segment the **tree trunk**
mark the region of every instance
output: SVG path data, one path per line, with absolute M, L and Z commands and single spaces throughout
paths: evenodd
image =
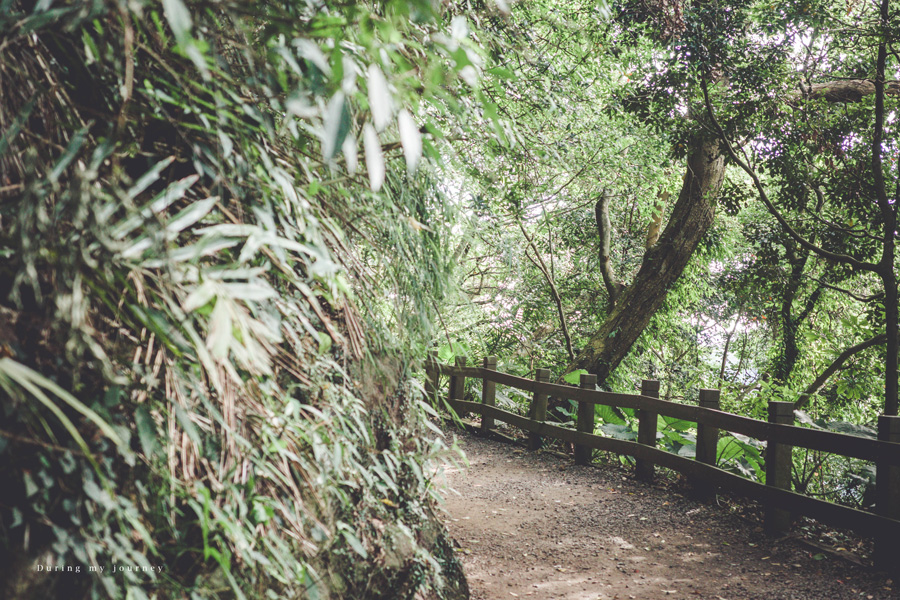
M 585 369 L 597 375 L 599 383 L 604 381 L 628 353 L 655 313 L 663 304 L 668 291 L 681 275 L 698 244 L 714 221 L 714 202 L 721 188 L 725 167 L 718 140 L 697 137 L 690 152 L 682 189 L 665 230 L 656 244 L 646 252 L 640 269 L 633 281 L 622 293 L 603 324 L 568 370 Z
M 616 280 L 611 264 L 611 223 L 609 217 L 609 209 L 610 195 L 604 188 L 595 206 L 595 218 L 600 242 L 599 247 L 599 266 L 608 294 L 608 312 L 612 312 L 619 297 L 625 286 Z
M 794 316 L 794 304 L 804 279 L 806 265 L 811 251 L 804 248 L 799 248 L 794 240 L 784 241 L 787 252 L 787 258 L 791 268 L 791 274 L 782 296 L 782 303 L 780 317 L 782 331 L 781 336 L 781 346 L 778 356 L 774 359 L 773 379 L 783 384 L 787 384 L 801 354 L 797 339 L 799 330 L 815 306 L 821 296 L 823 289 L 821 285 L 815 289 L 807 299 L 803 308 L 799 314 Z
M 875 123 L 872 147 L 872 166 L 877 200 L 882 213 L 883 227 L 883 239 L 882 254 L 877 271 L 883 283 L 885 292 L 886 349 L 884 414 L 894 416 L 898 415 L 898 362 L 900 362 L 900 339 L 898 339 L 898 324 L 900 324 L 900 311 L 898 311 L 898 298 L 897 277 L 894 269 L 895 257 L 895 240 L 897 221 L 896 203 L 899 198 L 889 199 L 886 190 L 882 160 L 884 131 L 886 118 L 885 95 L 891 88 L 885 80 L 887 52 L 887 42 L 883 37 L 879 44 L 874 85 L 875 91 Z M 880 24 L 883 31 L 888 31 L 890 22 L 889 0 L 882 0 L 880 4 Z

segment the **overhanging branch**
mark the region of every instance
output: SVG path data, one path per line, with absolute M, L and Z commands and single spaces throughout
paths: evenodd
M 795 404 L 795 408 L 801 408 L 807 405 L 814 394 L 816 394 L 834 373 L 841 369 L 845 362 L 853 356 L 858 353 L 873 346 L 885 343 L 888 334 L 884 334 L 880 334 L 844 350 L 801 394 Z
M 716 119 L 709 96 L 705 79 L 701 79 L 701 86 L 708 115 L 729 156 L 752 180 L 760 198 L 768 210 L 776 219 L 787 234 L 803 247 L 826 259 L 848 264 L 856 269 L 877 272 L 879 265 L 859 260 L 849 255 L 831 252 L 814 244 L 799 234 L 787 221 L 770 200 L 758 175 L 748 162 L 741 158 L 734 149 L 724 130 Z

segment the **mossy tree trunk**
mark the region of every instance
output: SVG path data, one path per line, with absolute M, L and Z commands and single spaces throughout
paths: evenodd
M 687 161 L 687 166 L 682 188 L 667 225 L 657 243 L 647 250 L 640 269 L 631 284 L 623 290 L 603 324 L 567 370 L 584 369 L 597 375 L 598 383 L 604 381 L 626 356 L 653 316 L 662 306 L 670 289 L 682 274 L 692 255 L 714 220 L 715 202 L 723 182 L 725 166 L 718 140 L 706 137 L 697 137 L 693 142 Z

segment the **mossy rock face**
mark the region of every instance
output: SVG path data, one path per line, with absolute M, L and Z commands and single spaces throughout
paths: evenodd
M 378 541 L 379 548 L 371 548 L 369 559 L 354 561 L 344 554 L 339 562 L 323 566 L 323 570 L 341 574 L 339 581 L 331 581 L 329 587 L 334 598 L 364 598 L 368 600 L 468 600 L 470 595 L 465 575 L 448 538 L 447 532 L 434 516 L 417 522 L 414 529 L 401 522 L 383 523 L 381 527 L 382 534 Z
M 440 564 L 445 587 L 439 593 L 435 593 L 432 597 L 424 596 L 424 600 L 468 600 L 471 596 L 463 569 L 449 540 L 446 533 L 442 531 L 437 537 L 431 549 L 432 554 Z

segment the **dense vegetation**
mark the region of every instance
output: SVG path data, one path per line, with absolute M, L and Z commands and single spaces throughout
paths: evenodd
M 500 369 L 525 375 L 546 366 L 561 380 L 588 369 L 605 388 L 634 391 L 642 378 L 660 379 L 665 399 L 693 402 L 700 387 L 721 387 L 727 409 L 760 417 L 769 399 L 795 400 L 808 424 L 869 434 L 876 415 L 897 412 L 897 209 L 900 192 L 897 119 L 900 12 L 887 3 L 780 0 L 462 3 L 404 0 L 376 3 L 160 0 L 72 2 L 0 1 L 0 473 L 0 593 L 10 597 L 465 598 L 466 584 L 435 514 L 434 470 L 453 453 L 432 425 L 417 371 L 426 352 L 500 357 Z M 872 466 L 798 455 L 795 486 L 862 506 L 871 498 Z M 720 459 L 750 477 L 760 477 L 761 450 L 743 439 L 725 438 Z M 605 434 L 634 436 L 634 415 L 605 410 L 599 416 Z M 671 451 L 691 452 L 692 432 L 681 427 L 664 433 Z M 555 418 L 569 419 L 569 406 L 554 406 Z
M 4 393 L 0 464 L 2 479 L 2 597 L 368 597 L 410 597 L 423 590 L 445 598 L 464 593 L 465 583 L 434 516 L 433 462 L 448 450 L 428 426 L 420 388 L 411 377 L 430 337 L 430 321 L 447 281 L 451 205 L 442 202 L 434 172 L 421 159 L 436 152 L 419 125 L 454 112 L 459 78 L 451 54 L 463 51 L 465 31 L 434 41 L 443 26 L 428 4 L 311 6 L 301 2 L 281 5 L 183 3 L 177 0 L 160 3 L 2 3 L 2 247 L 4 254 L 0 381 Z M 33 565 L 80 570 L 50 575 Z M 357 165 L 357 139 L 364 148 L 365 171 Z M 104 575 L 88 574 L 89 566 L 105 567 Z

